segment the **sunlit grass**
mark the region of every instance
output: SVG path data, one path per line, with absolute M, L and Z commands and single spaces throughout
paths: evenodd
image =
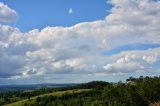
M 76 90 L 71 90 L 61 91 L 49 93 L 44 94 L 37 96 L 29 98 L 31 99 L 26 99 L 15 102 L 10 104 L 4 105 L 5 106 L 23 106 L 23 104 L 25 104 L 27 102 L 35 101 L 37 97 L 42 97 L 51 95 L 54 96 L 61 96 L 66 93 L 78 93 L 92 90 L 90 89 L 74 89 Z

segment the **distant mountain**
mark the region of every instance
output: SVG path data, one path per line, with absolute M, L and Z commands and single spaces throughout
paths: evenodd
M 22 85 L 0 85 L 0 92 L 12 91 L 25 90 L 33 90 L 41 88 L 51 88 L 64 87 L 79 85 L 75 83 L 70 83 L 68 84 L 36 84 Z

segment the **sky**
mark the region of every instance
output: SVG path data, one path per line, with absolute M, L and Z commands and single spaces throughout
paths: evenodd
M 71 26 L 78 23 L 85 22 L 96 21 L 94 20 L 102 19 L 106 16 L 107 12 L 111 7 L 112 6 L 108 4 L 107 5 L 106 0 L 46 0 L 16 0 L 16 2 L 12 0 L 0 0 L 0 1 L 4 3 L 15 10 L 18 14 L 18 20 L 10 24 L 13 25 L 11 26 L 18 27 L 22 32 L 26 32 L 30 30 L 37 29 L 42 29 L 46 27 L 47 26 Z
M 122 81 L 131 76 L 135 77 L 142 76 L 160 76 L 160 1 L 158 0 L 90 0 L 0 0 L 0 85 L 9 84 L 25 84 L 48 83 L 81 83 L 96 80 L 100 80 L 112 82 Z

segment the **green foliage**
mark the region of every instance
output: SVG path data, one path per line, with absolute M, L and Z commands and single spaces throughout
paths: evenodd
M 125 83 L 120 82 L 118 83 L 111 83 L 99 81 L 95 81 L 87 83 L 88 84 L 83 84 L 73 87 L 60 88 L 56 89 L 60 91 L 57 95 L 49 93 L 42 96 L 34 97 L 24 102 L 19 106 L 147 106 L 151 103 L 158 102 L 160 99 L 160 77 L 152 77 L 154 78 L 148 77 L 144 77 L 140 76 L 142 77 L 136 78 L 131 77 L 125 81 L 128 81 Z M 82 92 L 75 89 L 81 89 L 83 88 L 90 88 L 93 90 L 87 90 L 84 92 Z M 4 103 L 5 99 L 11 99 L 3 95 L 3 97 L 0 101 Z M 67 93 L 66 90 L 70 90 Z M 76 90 L 71 90 L 74 89 Z M 26 97 L 28 96 L 23 96 Z

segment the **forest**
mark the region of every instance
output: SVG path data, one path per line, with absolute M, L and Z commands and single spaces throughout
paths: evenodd
M 52 106 L 147 106 L 156 103 L 158 104 L 160 100 L 160 76 L 158 77 L 146 77 L 140 76 L 139 78 L 135 78 L 131 77 L 129 78 L 124 82 L 111 83 L 102 81 L 94 81 L 73 86 L 56 88 L 43 88 L 35 90 L 28 91 L 24 90 L 20 91 L 16 91 L 4 92 L 0 93 L 0 106 Z M 154 105 L 157 106 L 159 105 Z

